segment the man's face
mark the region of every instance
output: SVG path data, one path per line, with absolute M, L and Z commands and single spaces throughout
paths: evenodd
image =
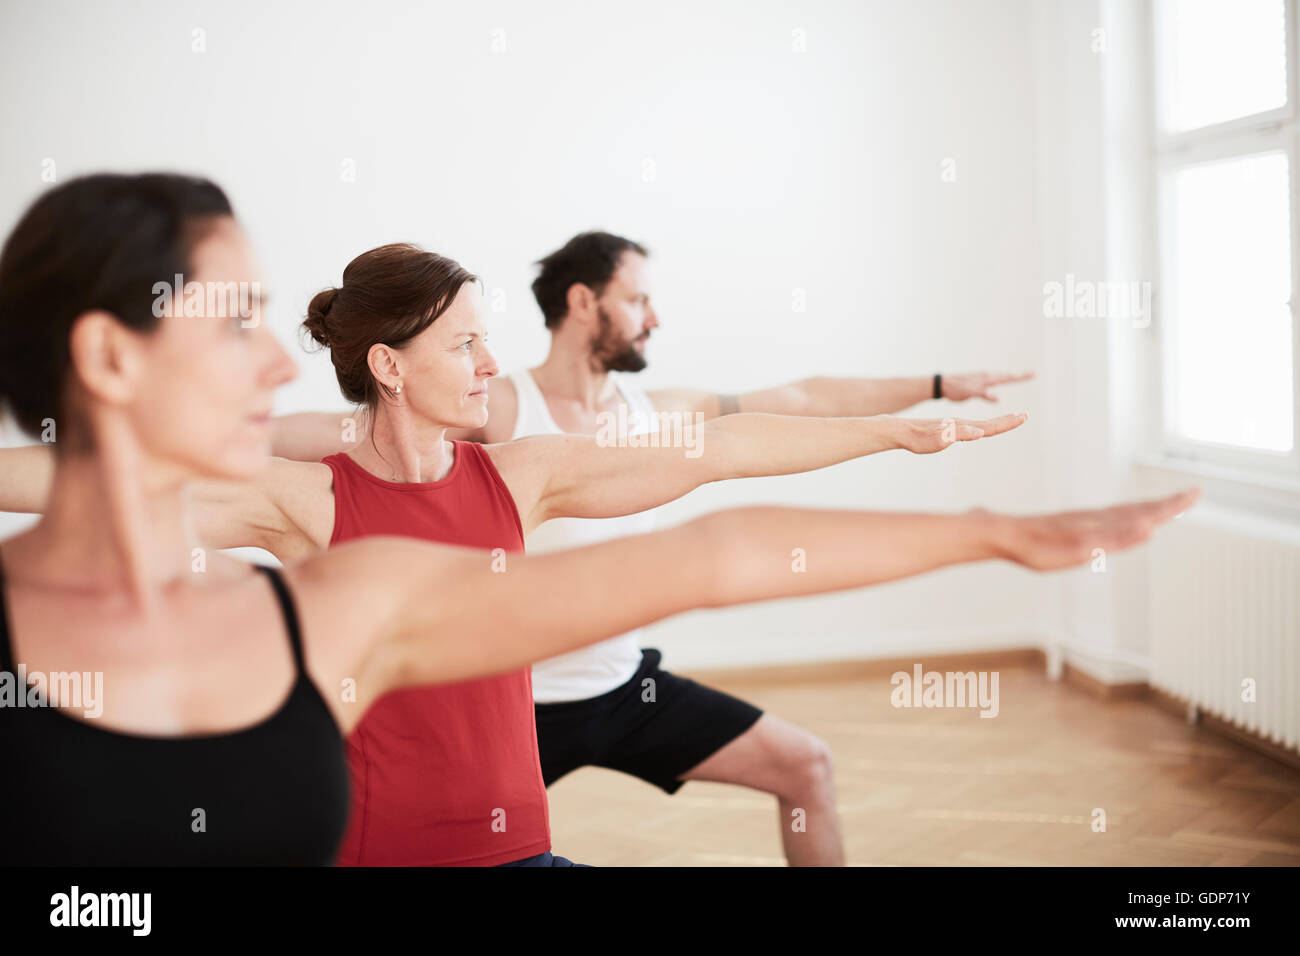
M 638 372 L 646 367 L 645 350 L 650 332 L 660 324 L 650 302 L 649 276 L 646 258 L 638 253 L 624 252 L 618 266 L 597 302 L 599 324 L 592 345 L 593 356 L 602 363 L 606 371 Z

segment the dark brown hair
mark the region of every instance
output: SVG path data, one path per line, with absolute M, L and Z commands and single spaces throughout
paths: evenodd
M 631 240 L 605 232 L 593 231 L 579 234 L 571 239 L 562 247 L 537 262 L 540 270 L 531 287 L 549 329 L 557 327 L 568 312 L 567 293 L 573 284 L 584 284 L 591 288 L 597 296 L 601 295 L 618 266 L 623 254 L 629 251 L 648 257 L 649 253 L 645 247 Z
M 27 209 L 0 251 L 0 400 L 8 405 L 21 429 L 34 436 L 41 434 L 43 419 L 54 418 L 65 432 L 71 328 L 78 317 L 92 310 L 104 310 L 132 329 L 151 332 L 161 321 L 154 313 L 155 284 L 188 272 L 190 255 L 212 218 L 233 215 L 224 191 L 207 179 L 171 174 L 145 174 L 98 174 L 72 179 L 45 192 Z
M 342 286 L 319 291 L 311 300 L 303 327 L 317 343 L 329 349 L 340 388 L 345 398 L 375 410 L 381 386 L 374 378 L 368 366 L 369 350 L 378 343 L 398 349 L 431 325 L 448 308 L 465 282 L 477 282 L 479 278 L 451 259 L 406 243 L 394 243 L 370 250 L 354 258 L 344 270 Z

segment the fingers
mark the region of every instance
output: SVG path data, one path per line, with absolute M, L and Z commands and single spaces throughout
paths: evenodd
M 1173 494 L 1154 503 L 1158 506 L 1156 521 L 1162 523 L 1178 516 L 1196 504 L 1200 497 L 1202 491 L 1198 486 Z
M 1136 547 L 1148 541 L 1154 530 L 1154 526 L 1146 523 L 1133 523 L 1117 532 L 1114 537 L 1114 541 L 1110 545 L 1109 550 L 1120 551 Z
M 1193 506 L 1200 497 L 1200 488 L 1192 488 L 1164 498 L 1119 505 L 1101 509 L 1039 516 L 1028 520 L 1021 526 L 1031 529 L 1028 546 L 1013 560 L 1041 570 L 1078 566 L 1098 556 L 1098 548 L 1102 553 L 1124 551 L 1147 542 L 1159 526 Z
M 1120 507 L 1126 512 L 1128 517 L 1149 522 L 1153 526 L 1164 523 L 1182 513 L 1195 504 L 1200 494 L 1200 488 L 1191 488 L 1160 499 L 1155 499 Z
M 1027 420 L 1027 412 L 1009 414 L 990 419 L 977 421 L 948 418 L 915 423 L 915 427 L 919 427 L 918 436 L 925 436 L 927 429 L 937 429 L 939 434 L 939 448 L 945 448 L 956 442 L 971 441 L 1004 433 L 1020 426 Z M 922 437 L 920 449 L 924 451 L 936 450 L 932 447 L 928 447 L 930 439 Z
M 1034 378 L 1036 373 L 1030 371 L 1028 372 L 1012 373 L 1006 372 L 990 374 L 987 385 L 994 385 L 1014 383 L 1030 380 Z
M 1163 498 L 1119 507 L 1115 511 L 1114 519 L 1107 530 L 1114 539 L 1110 546 L 1117 550 L 1141 544 L 1150 538 L 1156 528 L 1179 515 L 1195 504 L 1200 495 L 1200 488 L 1192 488 Z
M 1007 432 L 1021 426 L 1027 419 L 1027 413 L 1022 412 L 1003 415 L 995 418 L 979 421 L 959 420 L 960 424 L 973 426 L 982 430 L 983 437 L 989 437 Z

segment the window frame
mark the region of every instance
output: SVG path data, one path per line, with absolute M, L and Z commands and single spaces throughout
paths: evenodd
M 1228 467 L 1236 471 L 1295 479 L 1300 478 L 1300 325 L 1297 320 L 1300 285 L 1300 177 L 1296 166 L 1300 151 L 1300 125 L 1297 121 L 1297 0 L 1283 0 L 1286 27 L 1286 105 L 1271 110 L 1173 134 L 1164 130 L 1161 114 L 1165 96 L 1156 0 L 1149 0 L 1147 10 L 1152 70 L 1151 98 L 1153 174 L 1155 189 L 1155 237 L 1157 274 L 1154 321 L 1160 340 L 1160 438 L 1163 457 L 1174 462 Z M 1172 237 L 1174 180 L 1178 171 L 1209 163 L 1281 152 L 1287 159 L 1291 250 L 1292 430 L 1292 448 L 1287 453 L 1190 439 L 1174 430 L 1175 412 L 1177 305 L 1172 275 L 1175 251 Z

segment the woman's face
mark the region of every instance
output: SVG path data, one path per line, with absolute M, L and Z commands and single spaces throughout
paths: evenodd
M 421 419 L 454 428 L 480 428 L 488 421 L 487 380 L 500 371 L 486 344 L 486 330 L 482 316 L 482 296 L 473 282 L 462 286 L 448 309 L 427 328 L 393 353 L 398 377 L 403 387 L 397 402 L 407 405 Z
M 134 388 L 126 409 L 146 454 L 203 477 L 240 479 L 254 475 L 264 468 L 270 451 L 272 398 L 276 388 L 297 376 L 296 366 L 263 322 L 263 300 L 260 270 L 248 239 L 232 218 L 216 219 L 194 248 L 181 300 L 174 299 L 156 331 L 139 336 Z M 173 276 L 159 278 L 173 286 Z

